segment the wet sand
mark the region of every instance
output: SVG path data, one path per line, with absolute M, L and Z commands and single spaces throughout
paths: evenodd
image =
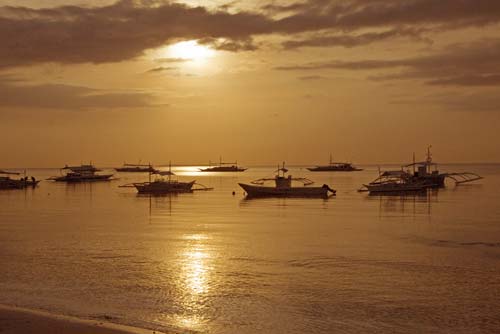
M 0 334 L 16 334 L 20 333 L 27 334 L 85 334 L 154 334 L 161 334 L 160 332 L 120 325 L 94 320 L 84 320 L 65 316 L 55 315 L 46 312 L 31 310 L 15 307 L 0 305 Z

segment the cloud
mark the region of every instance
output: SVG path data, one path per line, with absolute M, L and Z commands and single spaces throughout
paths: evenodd
M 370 1 L 360 0 L 342 1 L 309 0 L 305 2 L 299 2 L 294 5 L 288 5 L 281 8 L 285 11 L 298 10 L 297 12 L 278 21 L 281 26 L 289 31 L 299 31 L 334 28 L 338 30 L 353 30 L 371 27 L 403 26 L 408 25 L 414 26 L 433 25 L 445 29 L 469 26 L 482 26 L 488 24 L 500 22 L 500 2 L 488 0 L 442 0 L 438 1 L 432 0 L 414 0 L 410 1 L 390 0 L 380 0 Z M 275 11 L 278 6 L 274 6 Z
M 316 75 L 309 75 L 307 76 L 302 76 L 298 77 L 299 80 L 306 81 L 310 81 L 326 79 L 324 76 Z
M 472 26 L 481 26 L 500 22 L 500 2 L 488 0 L 414 0 L 410 1 L 390 0 L 363 1 L 359 0 L 341 1 L 315 0 L 293 3 L 285 6 L 271 5 L 265 6 L 264 12 L 237 11 L 233 6 L 230 13 L 225 5 L 213 10 L 201 6 L 193 7 L 179 3 L 144 0 L 121 0 L 111 5 L 98 7 L 65 6 L 39 9 L 7 6 L 0 7 L 0 68 L 55 62 L 64 64 L 120 62 L 142 56 L 145 51 L 182 40 L 205 40 L 220 41 L 214 44 L 216 48 L 229 51 L 243 51 L 254 50 L 258 47 L 252 41 L 252 36 L 278 34 L 289 36 L 298 33 L 328 33 L 329 37 L 316 36 L 308 40 L 292 40 L 284 45 L 289 48 L 316 45 L 325 41 L 327 45 L 355 46 L 366 44 L 396 36 L 418 38 L 418 34 L 411 33 L 412 29 L 417 32 L 421 29 L 453 29 Z M 365 31 L 368 29 L 388 29 L 384 32 Z
M 113 92 L 85 87 L 59 84 L 26 85 L 17 83 L 0 82 L 0 108 L 37 108 L 67 110 L 106 109 L 129 108 L 138 108 L 151 107 L 152 96 L 142 92 Z
M 386 60 L 378 60 L 342 61 L 336 60 L 332 61 L 280 66 L 275 68 L 278 70 L 295 71 L 340 70 L 363 71 L 383 71 L 383 74 L 369 76 L 373 80 L 420 79 L 424 79 L 427 84 L 434 85 L 481 86 L 500 86 L 500 39 L 490 39 L 464 44 L 458 44 L 450 46 L 437 54 L 410 58 Z
M 251 38 L 239 39 L 234 40 L 222 39 L 209 38 L 199 39 L 197 43 L 207 45 L 214 49 L 218 50 L 235 52 L 242 51 L 254 51 L 258 49 L 258 47 Z
M 495 90 L 465 93 L 461 91 L 457 91 L 440 94 L 429 95 L 416 98 L 402 98 L 394 99 L 389 103 L 399 105 L 422 105 L 437 106 L 447 111 L 484 112 L 500 112 L 500 97 Z
M 356 35 L 346 34 L 329 36 L 317 35 L 306 39 L 294 40 L 289 40 L 282 43 L 284 49 L 294 49 L 306 47 L 323 47 L 340 46 L 348 48 L 370 44 L 376 42 L 402 37 L 409 37 L 416 41 L 420 41 L 432 44 L 431 40 L 422 36 L 423 29 L 411 29 L 413 28 L 404 29 L 398 28 L 400 29 L 392 29 L 381 32 L 372 32 Z
M 161 63 L 181 63 L 191 61 L 191 59 L 183 58 L 156 58 L 155 61 Z
M 151 69 L 145 72 L 148 73 L 155 73 L 169 71 L 173 71 L 179 69 L 176 67 L 165 67 L 162 66 L 158 67 Z
M 164 2 L 149 7 L 146 1 L 139 3 L 129 0 L 123 0 L 109 6 L 84 8 L 86 7 L 68 6 L 46 9 L 34 9 L 19 7 L 1 7 L 0 12 L 0 40 L 2 44 L 0 51 L 0 67 L 9 67 L 48 62 L 57 62 L 66 64 L 118 62 L 138 57 L 146 50 L 156 48 L 169 43 L 184 39 L 225 38 L 232 40 L 244 40 L 252 34 L 269 31 L 270 20 L 261 15 L 244 12 L 233 14 L 221 11 L 211 11 L 202 7 L 189 7 L 183 4 Z

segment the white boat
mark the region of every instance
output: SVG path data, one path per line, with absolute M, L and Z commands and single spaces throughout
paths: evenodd
M 149 173 L 149 182 L 135 183 L 132 184 L 137 190 L 139 194 L 156 194 L 179 193 L 183 193 L 192 192 L 195 180 L 188 182 L 181 182 L 177 180 L 172 180 L 171 176 L 175 174 L 171 170 L 170 164 L 168 172 L 161 172 Z M 168 179 L 158 178 L 152 181 L 151 178 L 152 175 L 168 175 Z
M 58 182 L 66 182 L 70 183 L 85 182 L 110 181 L 113 174 L 96 174 L 101 171 L 101 170 L 94 167 L 93 165 L 89 164 L 90 165 L 72 166 L 66 166 L 60 170 L 66 173 L 60 176 L 54 176 L 48 179 Z
M 330 192 L 334 196 L 336 192 L 327 185 L 325 184 L 319 187 L 311 186 L 314 182 L 306 178 L 293 178 L 291 175 L 285 176 L 288 171 L 285 167 L 284 168 L 284 162 L 282 167 L 277 169 L 275 177 L 271 178 L 264 178 L 252 181 L 251 184 L 238 183 L 244 189 L 248 197 L 327 197 Z M 274 181 L 274 186 L 265 186 L 265 182 Z M 294 181 L 302 184 L 302 186 L 293 186 Z

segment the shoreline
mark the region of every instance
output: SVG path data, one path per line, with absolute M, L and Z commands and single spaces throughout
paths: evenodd
M 162 332 L 118 324 L 98 320 L 82 319 L 69 316 L 54 314 L 45 311 L 29 309 L 15 306 L 0 304 L 0 332 L 3 334 L 13 334 L 17 333 L 30 334 L 50 334 L 54 333 L 63 334 L 151 334 L 166 334 Z

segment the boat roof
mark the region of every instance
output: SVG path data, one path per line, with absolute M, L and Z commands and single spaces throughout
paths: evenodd
M 124 163 L 123 166 L 132 167 L 150 167 L 153 165 L 149 164 L 132 164 Z
M 66 169 L 77 172 L 82 171 L 99 171 L 99 169 L 98 169 L 92 165 L 71 166 L 70 166 L 67 165 L 61 169 Z
M 13 175 L 18 175 L 21 173 L 17 172 L 12 172 L 1 170 L 0 169 L 0 174 Z
M 404 167 L 408 167 L 416 165 L 437 165 L 437 163 L 427 161 L 424 161 L 420 162 L 416 162 L 405 165 L 402 166 Z
M 379 175 L 382 176 L 394 176 L 398 177 L 406 175 L 408 175 L 408 173 L 402 170 L 393 170 L 391 171 L 385 171 Z

